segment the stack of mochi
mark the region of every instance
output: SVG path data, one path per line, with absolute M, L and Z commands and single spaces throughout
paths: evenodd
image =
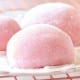
M 7 54 L 7 58 L 9 63 L 11 66 L 12 67 L 20 68 L 21 69 L 42 68 L 46 66 L 58 66 L 68 64 L 72 64 L 74 62 L 75 54 L 74 47 L 76 47 L 80 45 L 80 34 L 79 36 L 80 30 L 80 18 L 78 11 L 72 6 L 68 4 L 62 3 L 44 3 L 46 4 L 41 4 L 37 6 L 26 12 L 26 16 L 25 14 L 21 22 L 21 26 L 23 28 L 11 37 L 7 44 L 7 48 L 6 50 Z

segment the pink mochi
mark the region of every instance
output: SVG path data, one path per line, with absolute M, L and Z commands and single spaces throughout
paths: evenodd
M 0 19 L 0 51 L 5 51 L 6 50 L 6 46 L 9 40 L 14 34 L 20 30 L 20 28 L 16 21 L 14 21 L 14 20 L 10 18 L 5 16 L 1 16 Z
M 37 25 L 33 25 L 26 28 L 20 31 L 13 36 L 9 41 L 7 47 L 7 56 L 9 64 L 13 67 L 26 69 L 29 68 L 41 68 L 47 66 L 59 65 L 70 64 L 73 62 L 74 56 L 74 50 L 71 38 L 65 33 L 59 29 L 51 25 L 45 24 L 35 24 Z
M 64 31 L 68 34 L 69 34 L 75 46 L 80 46 L 80 34 L 79 36 L 80 32 L 80 14 L 79 16 L 77 9 L 72 6 L 68 4 L 64 3 L 44 3 L 46 4 L 41 4 L 37 6 L 26 12 L 26 14 L 25 14 L 23 19 L 22 20 L 21 24 L 22 28 L 23 28 L 29 25 L 38 24 L 42 23 L 45 24 L 49 24 L 54 25 L 58 27 Z

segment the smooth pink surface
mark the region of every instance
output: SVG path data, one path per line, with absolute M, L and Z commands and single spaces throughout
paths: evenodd
M 80 46 L 80 34 L 79 36 L 80 32 L 80 16 L 77 12 L 77 11 L 73 6 L 63 3 L 45 3 L 47 4 L 42 4 L 33 8 L 27 12 L 24 16 L 24 18 L 23 18 L 21 23 L 22 27 L 26 27 L 26 25 L 30 25 L 38 23 L 44 23 L 47 24 L 45 23 L 49 24 L 54 25 L 58 27 L 70 35 L 75 46 Z
M 6 46 L 9 40 L 14 34 L 20 30 L 20 28 L 16 21 L 15 21 L 12 19 L 8 17 L 4 16 L 3 16 L 1 17 L 0 18 L 0 51 L 5 51 L 6 50 Z
M 68 35 L 59 29 L 53 26 L 46 24 L 37 24 L 32 26 L 31 26 L 24 29 L 20 31 L 13 36 L 8 43 L 7 48 L 7 55 L 9 63 L 12 67 L 25 68 L 38 68 L 46 66 L 60 65 L 73 63 L 72 62 L 74 57 L 74 51 L 72 41 Z

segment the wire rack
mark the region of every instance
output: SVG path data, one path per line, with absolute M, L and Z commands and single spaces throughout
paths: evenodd
M 30 70 L 24 70 L 26 71 L 22 70 L 12 69 L 8 71 L 1 72 L 0 74 L 0 78 L 13 78 L 15 80 L 20 80 L 16 77 L 25 76 L 27 77 L 25 78 L 29 77 L 30 79 L 28 80 L 63 80 L 64 78 L 64 80 L 68 79 L 69 80 L 74 80 L 72 79 L 76 80 L 74 79 L 80 79 L 80 65 L 69 65 L 71 66 L 64 68 L 65 67 L 55 68 L 54 69 L 49 67 L 45 69 L 46 68 L 40 69 L 43 71 L 41 72 L 38 70 L 34 70 L 31 72 L 28 71 Z

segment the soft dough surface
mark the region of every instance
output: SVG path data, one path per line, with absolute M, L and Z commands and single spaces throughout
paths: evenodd
M 64 31 L 69 34 L 75 46 L 80 46 L 80 34 L 79 36 L 80 32 L 80 16 L 77 11 L 77 9 L 72 6 L 68 4 L 62 3 L 44 3 L 46 4 L 41 4 L 37 6 L 26 12 L 26 14 L 25 14 L 23 19 L 22 20 L 21 24 L 22 28 L 26 27 L 26 25 L 30 25 L 38 23 L 43 23 L 47 24 L 45 23 L 49 24 L 54 25 L 58 27 Z
M 33 25 L 26 28 L 20 31 L 13 36 L 8 43 L 7 48 L 7 55 L 9 63 L 12 67 L 23 68 L 38 68 L 46 66 L 60 65 L 69 64 L 73 62 L 74 56 L 74 51 L 72 41 L 70 37 L 65 33 L 59 29 L 53 26 L 46 24 L 35 24 L 37 25 Z

